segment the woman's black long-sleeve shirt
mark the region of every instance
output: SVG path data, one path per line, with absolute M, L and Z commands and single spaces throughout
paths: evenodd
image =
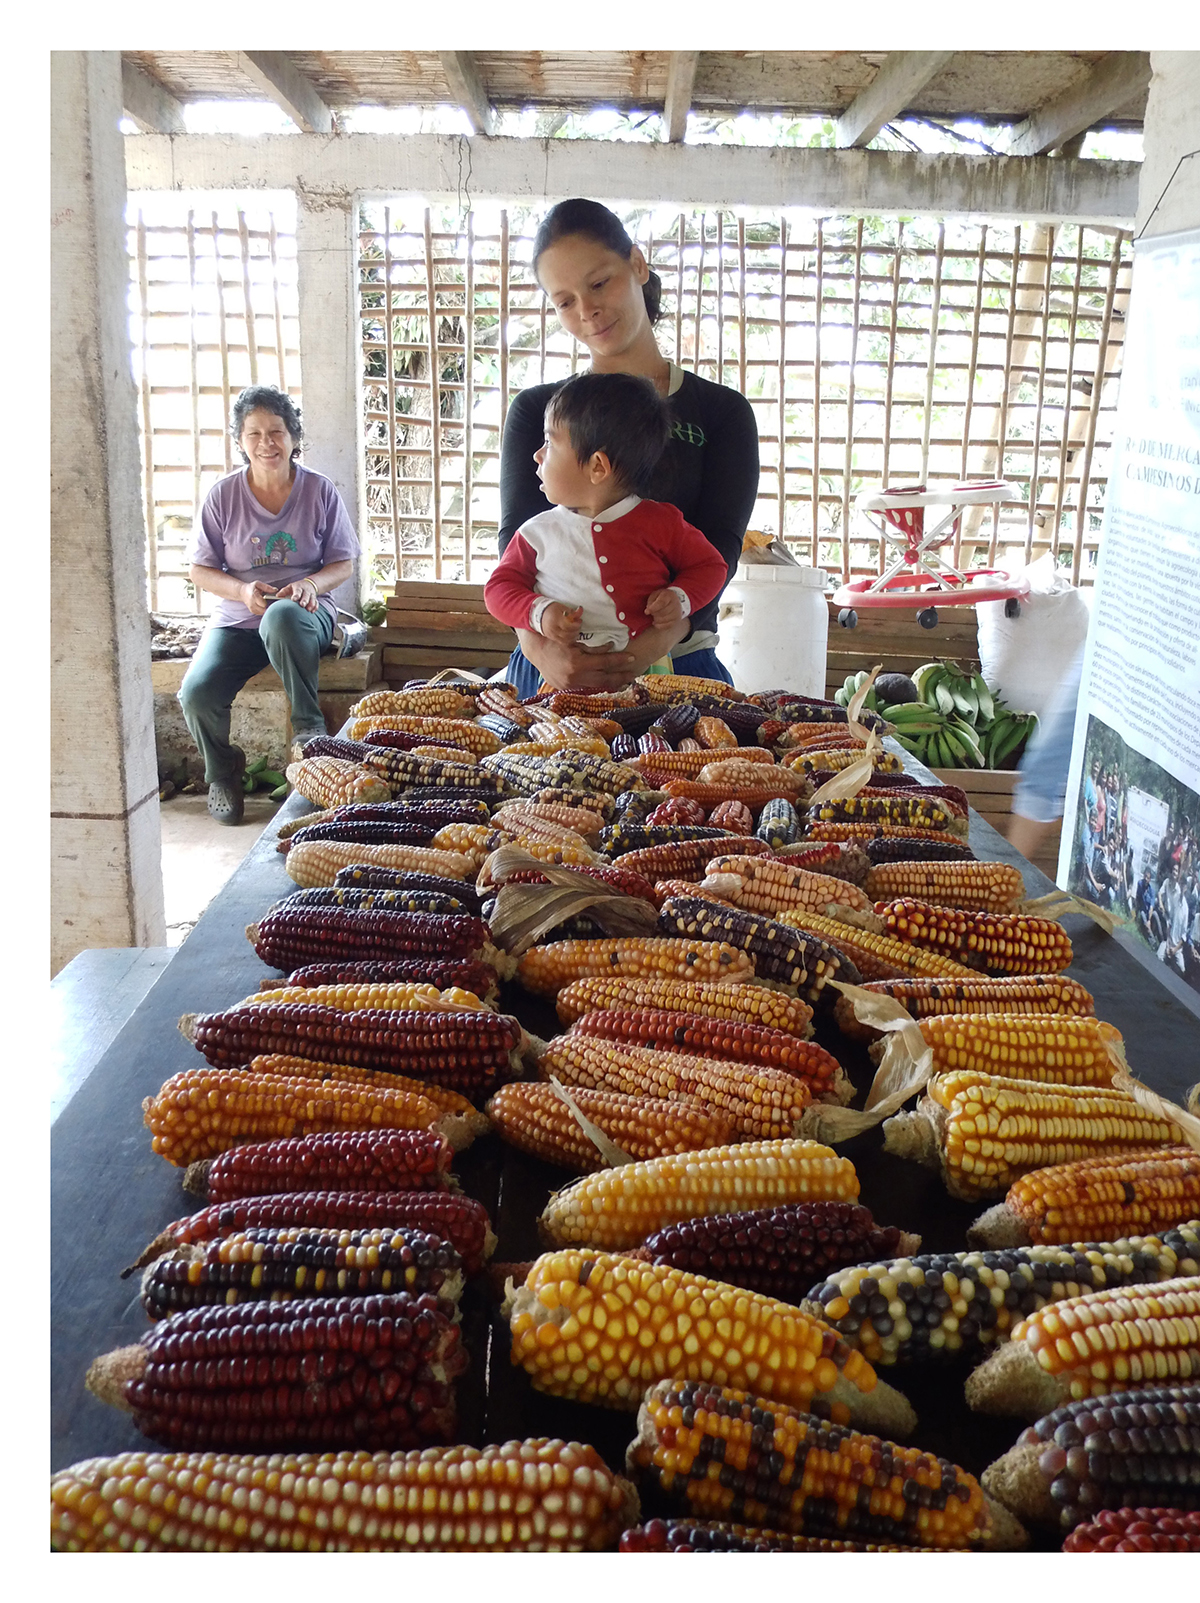
M 673 504 L 722 553 L 731 579 L 741 555 L 742 540 L 757 497 L 759 477 L 758 435 L 752 406 L 739 392 L 686 372 L 677 390 L 666 399 L 672 418 L 671 437 L 647 493 L 648 498 Z M 543 384 L 523 390 L 510 405 L 503 433 L 500 474 L 501 520 L 498 539 L 500 552 L 523 523 L 549 506 L 537 477 L 534 453 L 544 442 L 544 410 L 558 384 Z M 715 631 L 719 596 L 690 619 L 692 632 Z

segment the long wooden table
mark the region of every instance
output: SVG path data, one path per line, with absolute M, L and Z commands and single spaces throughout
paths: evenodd
M 86 1458 L 149 1446 L 129 1417 L 101 1403 L 84 1389 L 85 1372 L 94 1356 L 138 1340 L 148 1327 L 138 1297 L 139 1276 L 119 1276 L 164 1225 L 197 1206 L 181 1188 L 181 1174 L 152 1153 L 140 1106 L 170 1075 L 198 1064 L 197 1053 L 176 1028 L 181 1014 L 219 1010 L 254 992 L 265 971 L 244 930 L 294 887 L 276 847 L 277 823 L 309 808 L 293 796 L 213 902 L 52 1128 L 52 1198 L 51 1461 L 53 1470 Z M 633 1433 L 633 1416 L 541 1396 L 509 1362 L 507 1326 L 500 1315 L 492 1274 L 469 1285 L 463 1301 L 463 1329 L 473 1365 L 460 1384 L 461 1439 L 479 1444 L 535 1434 L 590 1441 L 617 1468 Z M 1065 920 L 1076 951 L 1071 971 L 1095 994 L 1098 1015 L 1123 1030 L 1134 1071 L 1159 1091 L 1178 1100 L 1200 1076 L 1200 1034 L 1195 1017 L 1119 944 L 1082 917 Z M 936 1174 L 884 1153 L 878 1128 L 840 1148 L 857 1164 L 863 1201 L 881 1222 L 921 1232 L 925 1251 L 957 1251 L 979 1207 L 950 1199 Z M 540 1252 L 535 1221 L 549 1194 L 568 1179 L 566 1172 L 527 1158 L 488 1135 L 454 1161 L 464 1189 L 489 1207 L 498 1236 L 497 1262 L 524 1262 Z M 1014 1442 L 1021 1424 L 970 1414 L 961 1398 L 966 1362 L 948 1361 L 940 1367 L 885 1370 L 885 1378 L 909 1395 L 921 1420 L 914 1441 L 976 1473 Z M 989 825 L 972 813 L 970 838 L 977 855 L 1018 864 L 1031 896 L 1054 889 L 1046 877 L 1024 862 Z M 837 1056 L 861 1093 L 874 1072 L 866 1054 L 819 1017 L 816 1037 Z M 552 1007 L 508 986 L 500 1004 L 542 1037 L 559 1031 Z

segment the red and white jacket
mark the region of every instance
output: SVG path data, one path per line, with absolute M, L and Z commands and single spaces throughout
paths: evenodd
M 484 599 L 490 615 L 512 627 L 538 631 L 541 616 L 550 600 L 584 608 L 578 643 L 593 646 L 611 644 L 619 651 L 653 623 L 644 610 L 646 599 L 654 591 L 668 586 L 680 592 L 685 617 L 719 595 L 729 576 L 725 560 L 698 529 L 687 523 L 675 506 L 630 495 L 590 519 L 565 507 L 553 507 L 529 520 L 514 535 L 485 586 Z

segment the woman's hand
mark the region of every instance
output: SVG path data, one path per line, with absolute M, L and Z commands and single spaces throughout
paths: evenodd
M 558 645 L 538 634 L 523 630 L 516 631 L 522 651 L 547 682 L 558 688 L 620 689 L 644 672 L 686 636 L 689 627 L 687 619 L 671 625 L 647 629 L 619 653 L 608 646 L 597 648 Z
M 275 587 L 260 581 L 244 582 L 239 587 L 238 597 L 252 614 L 259 616 L 264 615 L 269 602 L 274 600 L 281 592 L 277 592 Z
M 311 576 L 293 581 L 279 588 L 276 593 L 277 599 L 291 599 L 308 612 L 316 612 L 318 605 L 318 589 Z

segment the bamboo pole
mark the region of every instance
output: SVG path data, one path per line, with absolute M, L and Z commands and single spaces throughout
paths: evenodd
M 1049 304 L 1056 230 L 1053 224 L 1047 228 L 1048 241 L 1045 259 L 1045 278 L 1041 317 L 1042 330 L 1039 348 L 1037 396 L 1035 416 L 1033 463 L 1030 481 L 1029 509 L 1024 558 L 1026 565 L 1030 562 L 1034 525 L 1036 520 L 1040 478 L 1041 438 L 1047 347 L 1049 324 Z
M 985 223 L 981 228 L 976 276 L 970 357 L 965 398 L 961 458 L 960 481 L 965 482 L 968 478 L 970 445 L 983 293 L 983 281 L 988 229 Z M 961 514 L 954 524 L 953 565 L 960 569 L 962 560 L 963 518 Z
M 813 407 L 812 458 L 812 474 L 811 497 L 814 552 L 819 551 L 821 413 L 821 337 L 823 318 L 824 236 L 824 218 L 819 218 L 817 222 L 815 299 L 814 310 Z M 842 559 L 843 583 L 848 577 L 848 553 L 843 544 Z
M 1013 391 L 1011 371 L 1018 300 L 1018 286 L 1021 258 L 1021 229 L 1019 224 L 1015 226 L 1009 289 L 1009 303 L 1004 364 L 1005 378 L 998 412 L 995 473 L 999 476 L 1003 473 L 1003 457 L 1006 437 L 1008 406 Z M 993 522 L 988 551 L 988 566 L 995 566 L 999 534 L 999 506 L 993 507 Z
M 854 254 L 855 265 L 850 357 L 846 391 L 846 411 L 841 508 L 843 539 L 844 567 L 848 577 L 850 558 L 850 497 L 853 468 L 854 414 L 856 387 L 856 365 L 861 313 L 861 286 L 859 278 L 862 259 L 863 220 L 860 216 L 856 222 Z
M 200 456 L 200 429 L 197 360 L 195 343 L 196 293 L 196 257 L 194 211 L 189 209 L 187 215 L 187 242 L 189 301 L 189 368 L 191 412 L 193 491 L 194 516 L 199 517 L 201 501 L 202 468 Z M 196 591 L 196 611 L 200 611 L 200 592 Z
M 151 411 L 149 360 L 149 310 L 146 227 L 143 212 L 138 208 L 136 228 L 140 323 L 140 358 L 139 393 L 143 450 L 143 499 L 147 546 L 147 573 L 150 611 L 157 611 L 159 606 L 158 583 L 157 523 L 154 495 L 153 434 Z
M 431 228 L 430 209 L 426 206 L 424 213 L 425 270 L 427 299 L 427 331 L 430 384 L 431 441 L 432 449 L 431 461 L 433 482 L 430 501 L 432 513 L 434 580 L 442 578 L 442 547 L 440 460 L 441 434 L 440 356 L 438 345 L 436 294 Z
M 1069 324 L 1064 396 L 1062 412 L 1061 437 L 1053 523 L 1051 533 L 1051 550 L 1057 570 L 1060 541 L 1060 523 L 1062 517 L 1068 459 L 1072 451 L 1071 432 L 1077 314 L 1083 267 L 1083 227 L 1077 226 L 1075 273 L 1072 291 L 1072 313 Z
M 892 429 L 891 424 L 898 330 L 898 318 L 899 296 L 903 255 L 904 219 L 900 218 L 898 222 L 893 264 L 888 351 L 885 382 L 881 488 L 889 484 L 889 472 Z M 880 541 L 878 572 L 883 571 L 883 549 Z
M 499 273 L 499 323 L 498 336 L 499 358 L 500 415 L 499 434 L 502 438 L 509 402 L 509 356 L 508 333 L 509 307 L 509 227 L 507 210 L 501 210 L 501 223 Z
M 939 219 L 936 252 L 928 353 L 924 411 L 924 421 L 919 482 L 924 484 L 928 482 L 931 418 L 937 360 L 936 356 L 938 336 L 940 325 L 945 237 L 945 223 Z
M 739 356 L 738 361 L 740 394 L 746 395 L 747 379 L 746 319 L 746 260 L 745 221 L 741 215 L 737 219 L 738 254 L 739 260 L 738 280 L 739 312 Z
M 777 452 L 778 538 L 782 541 L 785 536 L 786 492 L 786 365 L 788 225 L 785 217 L 781 217 L 779 225 L 780 259 L 780 334 L 778 360 L 777 392 Z
M 1079 585 L 1084 537 L 1086 530 L 1091 467 L 1097 423 L 1107 366 L 1109 335 L 1125 234 L 1120 232 L 1114 242 L 1111 259 L 1090 401 L 1081 474 L 1072 569 L 1072 584 Z
M 682 325 L 684 290 L 685 223 L 682 211 L 678 217 L 677 234 L 677 256 L 676 267 L 677 285 L 675 319 L 675 363 L 682 367 Z
M 725 214 L 718 209 L 717 216 L 717 358 L 716 381 L 723 385 L 725 381 L 725 297 L 724 274 L 725 250 Z
M 397 468 L 398 434 L 394 332 L 392 309 L 392 263 L 391 244 L 392 238 L 391 207 L 384 207 L 384 318 L 387 349 L 385 368 L 388 411 L 387 444 L 391 486 L 390 507 L 396 581 L 401 582 L 404 577 L 399 523 L 399 488 Z
M 278 269 L 277 238 L 275 219 L 273 211 L 270 215 L 269 238 L 269 257 L 271 265 L 273 309 L 275 331 L 279 389 L 284 393 L 288 393 L 285 344 L 283 330 Z
M 464 278 L 464 314 L 465 336 L 464 377 L 463 476 L 462 486 L 463 508 L 463 577 L 465 582 L 471 581 L 473 525 L 473 430 L 475 358 L 475 300 L 473 212 L 468 210 L 466 220 L 466 256 Z
M 701 368 L 704 285 L 706 257 L 706 214 L 702 212 L 700 216 L 699 231 L 699 257 L 696 284 L 696 308 L 694 326 L 693 351 L 693 370 L 699 377 Z
M 229 353 L 225 291 L 225 283 L 219 247 L 218 215 L 215 210 L 212 215 L 218 320 L 218 338 L 222 376 L 222 397 L 223 417 L 228 421 L 231 411 L 231 389 L 229 367 Z M 223 431 L 225 471 L 228 475 L 233 469 L 232 440 L 227 426 Z
M 252 295 L 250 271 L 251 249 L 249 231 L 243 210 L 239 208 L 237 213 L 242 269 L 245 325 L 250 377 L 249 382 L 253 385 L 258 384 L 258 346 Z

